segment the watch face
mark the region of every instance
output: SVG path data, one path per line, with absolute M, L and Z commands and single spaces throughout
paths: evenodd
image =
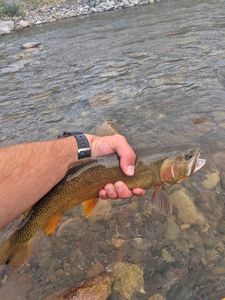
M 85 151 L 80 151 L 78 157 L 80 159 L 84 158 L 92 156 L 91 155 L 91 151 L 89 150 Z
M 79 151 L 79 158 L 83 158 L 87 157 L 86 152 L 85 151 L 81 151 L 80 153 Z

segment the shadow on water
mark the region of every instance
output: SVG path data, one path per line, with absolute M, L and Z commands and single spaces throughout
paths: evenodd
M 201 143 L 208 164 L 189 180 L 171 190 L 171 197 L 174 207 L 174 214 L 168 219 L 154 212 L 149 201 L 150 194 L 142 198 L 116 202 L 102 205 L 99 215 L 87 221 L 82 216 L 80 208 L 75 208 L 65 214 L 55 235 L 47 239 L 41 232 L 35 237 L 32 254 L 28 264 L 16 271 L 6 269 L 1 270 L 0 287 L 0 298 L 5 300 L 40 299 L 47 295 L 111 268 L 117 278 L 110 299 L 149 299 L 156 292 L 170 300 L 177 299 L 219 299 L 225 296 L 225 234 L 225 210 L 224 206 L 225 186 L 225 105 L 224 74 L 225 58 L 224 1 L 185 1 L 181 0 L 158 3 L 154 5 L 82 17 L 29 29 L 1 38 L 0 45 L 0 141 L 2 145 L 24 141 L 56 137 L 63 130 L 78 130 L 87 131 L 103 120 L 114 119 L 121 131 L 133 145 L 145 146 L 173 145 L 179 143 Z M 43 45 L 36 50 L 19 50 L 20 45 L 34 40 Z M 2 240 L 12 228 L 1 232 Z M 124 272 L 117 271 L 122 262 Z M 123 282 L 124 289 L 119 284 L 119 279 Z M 131 285 L 132 280 L 141 284 Z M 123 281 L 126 275 L 130 282 Z M 119 278 L 119 273 L 126 274 Z

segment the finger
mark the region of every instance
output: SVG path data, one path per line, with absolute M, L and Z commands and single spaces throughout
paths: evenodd
M 104 188 L 105 192 L 106 192 L 106 196 L 109 198 L 114 199 L 118 198 L 118 196 L 115 189 L 114 185 L 110 183 L 111 184 L 107 184 Z
M 133 193 L 138 196 L 143 196 L 145 194 L 146 190 L 140 188 L 136 188 L 132 190 Z
M 118 154 L 120 157 L 120 165 L 122 169 L 126 175 L 130 176 L 134 175 L 134 168 L 136 157 L 136 156 L 133 150 L 126 140 L 123 136 L 117 135 L 116 137 L 115 135 L 114 149 Z
M 119 181 L 115 183 L 114 186 L 117 193 L 118 197 L 123 199 L 128 198 L 132 196 L 132 192 L 127 186 L 124 182 L 120 181 Z
M 103 200 L 107 199 L 106 191 L 105 190 L 101 190 L 99 193 L 99 198 L 103 199 Z

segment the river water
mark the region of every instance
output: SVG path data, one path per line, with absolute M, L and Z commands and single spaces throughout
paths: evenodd
M 25 141 L 54 138 L 64 130 L 80 130 L 86 132 L 102 121 L 111 119 L 134 146 L 162 146 L 188 142 L 201 143 L 207 162 L 205 168 L 186 182 L 172 190 L 171 197 L 175 207 L 173 217 L 166 219 L 153 211 L 147 197 L 125 201 L 115 201 L 111 210 L 103 205 L 103 213 L 91 220 L 84 219 L 78 207 L 66 214 L 56 234 L 49 239 L 40 234 L 35 238 L 32 254 L 28 264 L 20 270 L 1 271 L 0 299 L 39 299 L 58 290 L 75 284 L 89 276 L 97 274 L 116 263 L 133 264 L 142 270 L 143 287 L 130 288 L 129 296 L 118 288 L 114 288 L 110 299 L 147 299 L 156 292 L 169 299 L 219 299 L 225 296 L 225 215 L 224 211 L 225 163 L 225 20 L 224 1 L 176 1 L 172 0 L 151 5 L 75 18 L 20 31 L 0 38 L 0 141 L 2 145 Z M 20 45 L 31 41 L 41 42 L 39 49 L 21 50 Z M 7 234 L 7 229 L 0 236 Z

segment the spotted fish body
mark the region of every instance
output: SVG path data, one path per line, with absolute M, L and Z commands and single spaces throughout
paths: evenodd
M 46 230 L 50 221 L 55 218 L 57 223 L 64 212 L 78 204 L 85 201 L 98 198 L 98 193 L 108 183 L 114 183 L 120 180 L 125 182 L 130 189 L 137 187 L 148 189 L 154 186 L 162 183 L 163 177 L 168 178 L 171 174 L 171 165 L 170 161 L 174 162 L 177 156 L 185 157 L 182 151 L 172 151 L 168 152 L 168 149 L 159 149 L 155 152 L 149 149 L 136 151 L 137 157 L 134 176 L 126 176 L 122 171 L 119 164 L 119 159 L 117 155 L 113 154 L 96 158 L 87 158 L 76 162 L 61 181 L 32 207 L 29 213 L 21 223 L 16 231 L 11 236 L 8 240 L 0 244 L 0 264 L 9 264 L 16 267 L 22 264 L 28 252 L 28 244 L 38 230 Z M 199 149 L 189 149 L 186 147 L 182 150 L 188 151 L 192 151 L 196 157 L 196 162 L 199 155 Z M 187 168 L 186 164 L 181 171 L 183 178 Z M 176 183 L 174 178 L 170 178 L 172 183 Z M 46 232 L 49 233 L 48 229 Z

